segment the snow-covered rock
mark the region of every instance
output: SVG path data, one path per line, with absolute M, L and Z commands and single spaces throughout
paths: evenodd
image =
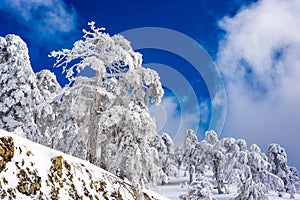
M 151 191 L 134 188 L 133 186 L 112 174 L 85 161 L 38 144 L 18 136 L 0 129 L 0 198 L 3 199 L 129 199 L 167 199 Z

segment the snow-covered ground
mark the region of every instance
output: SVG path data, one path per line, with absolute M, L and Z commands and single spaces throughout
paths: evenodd
M 184 170 L 180 168 L 179 172 L 179 176 L 177 177 L 173 177 L 169 178 L 169 182 L 167 184 L 158 186 L 158 193 L 172 200 L 178 200 L 179 196 L 183 195 L 187 193 L 187 189 L 186 185 L 188 182 L 188 176 L 184 176 Z M 218 195 L 217 190 L 213 190 L 212 192 L 214 196 L 217 200 L 234 200 L 235 196 L 236 196 L 236 192 L 233 192 L 229 194 L 219 194 Z M 273 192 L 270 192 L 269 196 L 269 200 L 279 200 L 290 199 L 289 195 L 287 194 L 283 195 L 283 197 L 278 197 L 277 193 Z M 205 177 L 210 181 L 212 177 L 212 173 L 208 173 L 208 176 Z M 300 200 L 300 195 L 296 193 L 295 198 L 296 200 Z M 236 191 L 235 187 L 231 187 L 230 190 L 232 191 Z
M 0 198 L 3 199 L 64 199 L 128 199 L 136 199 L 136 193 L 131 185 L 112 174 L 85 161 L 46 147 L 0 129 L 0 167 Z M 167 199 L 152 191 L 144 190 L 142 194 L 146 199 L 161 200 Z

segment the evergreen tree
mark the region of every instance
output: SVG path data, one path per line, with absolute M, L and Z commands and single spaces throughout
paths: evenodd
M 170 136 L 166 133 L 162 133 L 161 135 L 156 135 L 151 145 L 152 146 L 157 150 L 158 156 L 158 164 L 162 169 L 163 173 L 167 175 L 168 176 L 176 176 L 178 172 L 178 170 L 175 164 L 174 155 L 174 144 Z
M 0 36 L 0 128 L 4 129 L 8 131 L 13 131 L 19 127 L 23 129 L 25 135 L 23 136 L 36 142 L 43 143 L 44 138 L 39 131 L 36 125 L 36 116 L 35 109 L 41 102 L 41 96 L 37 87 L 35 76 L 30 64 L 27 46 L 25 42 L 18 36 L 10 34 L 4 38 Z
M 252 178 L 251 170 L 250 170 L 249 166 L 245 165 L 244 165 L 242 169 L 243 173 L 240 174 L 240 183 L 238 191 L 238 196 L 234 199 L 237 200 L 267 200 L 269 199 L 267 193 L 269 192 L 268 191 L 264 184 L 260 183 L 255 183 Z
M 65 87 L 57 96 L 48 101 L 49 105 L 59 100 L 60 106 L 69 109 L 68 114 L 65 119 L 58 129 L 65 130 L 62 134 L 64 143 L 68 145 L 76 143 L 76 146 L 72 149 L 84 149 L 82 157 L 97 165 L 114 173 L 118 172 L 120 176 L 132 179 L 134 175 L 144 176 L 147 181 L 154 178 L 156 171 L 159 171 L 152 157 L 153 151 L 148 143 L 156 135 L 154 122 L 150 116 L 147 106 L 150 99 L 155 103 L 159 103 L 163 94 L 163 90 L 157 73 L 151 69 L 143 68 L 141 54 L 134 52 L 128 41 L 123 37 L 119 35 L 111 36 L 103 32 L 104 28 L 96 28 L 94 22 L 89 23 L 91 31 L 84 30 L 83 40 L 76 41 L 72 49 L 67 49 L 52 52 L 50 56 L 57 58 L 55 67 L 62 67 L 67 77 L 70 81 L 69 87 Z M 92 77 L 85 77 L 75 75 L 88 67 L 95 71 L 96 76 Z M 64 109 L 60 109 L 58 115 L 63 116 L 65 112 Z
M 184 165 L 185 163 L 186 169 L 189 173 L 190 184 L 192 182 L 195 171 L 195 158 L 194 160 L 197 151 L 196 146 L 198 142 L 198 139 L 195 132 L 193 130 L 189 129 L 186 131 L 186 135 L 183 147 L 183 155 L 182 157 Z
M 284 192 L 289 193 L 291 198 L 295 198 L 294 195 L 297 191 L 297 188 L 299 184 L 299 177 L 298 173 L 296 169 L 287 165 L 287 155 L 284 148 L 282 147 L 278 144 L 270 144 L 268 148 L 268 152 L 267 153 L 268 159 L 271 165 L 271 172 L 277 176 L 281 178 L 284 184 L 284 188 L 283 189 L 278 191 L 278 196 L 282 196 Z
M 217 198 L 214 198 L 211 191 L 212 191 L 212 185 L 201 175 L 197 175 L 197 176 L 194 181 L 190 184 L 189 194 L 187 195 L 187 199 L 192 200 L 214 200 Z

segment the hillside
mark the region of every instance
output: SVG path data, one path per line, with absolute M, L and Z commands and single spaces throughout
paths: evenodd
M 125 182 L 114 175 L 87 162 L 60 152 L 54 150 L 20 137 L 12 133 L 7 132 L 0 129 L 0 154 L 1 158 L 0 163 L 0 198 L 3 199 L 133 199 L 140 198 L 149 199 L 167 199 L 157 194 L 146 190 L 142 191 L 138 198 L 138 193 L 128 182 Z

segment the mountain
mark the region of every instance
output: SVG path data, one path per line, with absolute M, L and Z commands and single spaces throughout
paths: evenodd
M 6 131 L 0 129 L 0 198 L 3 199 L 90 199 L 119 199 L 117 200 L 126 199 L 144 199 L 149 200 L 162 199 L 168 199 L 151 191 L 138 189 L 134 188 L 129 181 L 125 181 L 112 174 L 85 161 L 60 152 L 33 142 Z M 19 128 L 15 131 L 21 131 Z

